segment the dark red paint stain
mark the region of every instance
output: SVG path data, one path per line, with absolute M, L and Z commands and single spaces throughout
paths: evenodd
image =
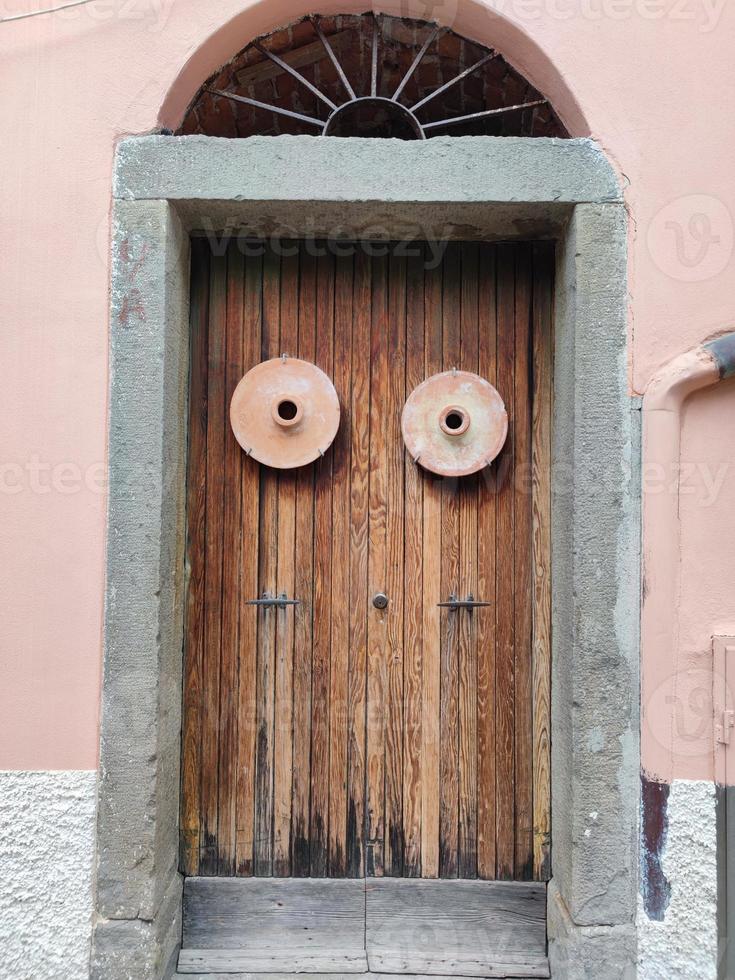
M 662 922 L 670 902 L 671 886 L 663 871 L 661 860 L 668 833 L 668 803 L 671 786 L 667 783 L 652 781 L 642 772 L 641 777 L 641 834 L 642 840 L 641 881 L 640 888 L 645 911 L 649 919 Z

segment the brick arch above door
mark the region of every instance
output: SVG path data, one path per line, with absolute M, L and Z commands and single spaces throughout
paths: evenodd
M 339 14 L 320 17 L 307 17 L 253 40 L 201 85 L 176 133 L 180 135 L 204 135 L 235 138 L 262 135 L 392 136 L 405 139 L 429 138 L 441 135 L 490 135 L 565 138 L 569 135 L 546 96 L 505 60 L 500 51 L 431 22 L 387 15 Z

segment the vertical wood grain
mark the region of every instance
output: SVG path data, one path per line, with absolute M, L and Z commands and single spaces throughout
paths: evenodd
M 497 560 L 496 565 L 496 678 L 495 701 L 496 729 L 496 824 L 497 878 L 513 879 L 515 864 L 515 813 L 514 792 L 515 758 L 514 725 L 515 713 L 514 640 L 515 617 L 514 538 L 514 493 L 515 435 L 516 421 L 514 417 L 515 322 L 514 249 L 510 246 L 499 246 L 497 254 L 497 386 L 509 410 L 509 429 L 506 444 L 496 463 L 497 486 L 496 495 Z
M 323 456 L 313 464 L 315 485 L 314 544 L 314 607 L 312 669 L 312 719 L 310 873 L 312 877 L 326 877 L 328 864 L 330 689 L 331 606 L 332 595 L 331 570 L 332 546 L 332 470 L 333 450 L 331 446 Z M 317 259 L 317 294 L 315 362 L 329 377 L 333 377 L 334 329 L 334 257 L 326 253 Z
M 236 825 L 236 874 L 251 876 L 254 872 L 255 846 L 255 771 L 257 728 L 256 707 L 257 691 L 258 607 L 246 605 L 247 600 L 257 597 L 259 581 L 258 566 L 259 544 L 260 466 L 253 458 L 243 457 L 241 465 L 241 551 L 239 637 L 240 658 L 239 667 Z M 242 349 L 243 371 L 247 371 L 261 360 L 262 303 L 262 256 L 247 256 L 244 271 Z
M 533 771 L 534 775 L 533 814 L 534 879 L 547 881 L 550 875 L 550 719 L 551 623 L 551 447 L 553 316 L 553 274 L 554 252 L 552 243 L 534 245 L 533 256 L 533 380 L 532 454 L 533 510 L 532 535 L 533 559 Z
M 386 568 L 385 589 L 389 598 L 386 638 L 386 676 L 387 714 L 385 730 L 385 874 L 402 877 L 404 858 L 403 794 L 403 772 L 404 650 L 403 645 L 405 540 L 404 517 L 404 451 L 400 420 L 405 397 L 406 333 L 406 261 L 404 256 L 392 254 L 389 261 L 388 274 L 388 310 L 387 335 L 383 341 L 388 350 L 389 362 L 386 366 L 388 384 L 383 423 L 386 433 Z
M 226 256 L 211 257 L 209 317 L 206 478 L 207 492 L 207 527 L 205 551 L 206 575 L 204 606 L 205 636 L 202 669 L 204 696 L 204 713 L 201 761 L 202 832 L 200 854 L 200 874 L 217 875 L 218 865 L 217 843 L 218 825 L 219 723 L 220 667 L 222 628 L 222 603 L 225 405 L 225 337 L 227 277 L 226 272 Z
M 273 805 L 274 771 L 276 637 L 278 610 L 271 608 L 260 610 L 255 606 L 259 618 L 258 637 L 256 773 L 255 824 L 255 874 L 270 877 L 273 873 Z M 278 473 L 267 467 L 260 467 L 259 593 L 275 593 L 278 562 Z M 264 360 L 280 355 L 280 255 L 270 247 L 264 255 L 261 354 Z
M 310 875 L 310 822 L 312 683 L 314 507 L 314 467 L 300 467 L 297 474 L 297 495 L 294 590 L 301 603 L 295 607 L 293 742 L 292 806 L 292 875 L 302 877 Z M 299 344 L 298 354 L 301 359 L 313 361 L 316 353 L 316 261 L 303 244 L 300 250 Z
M 477 875 L 477 687 L 478 672 L 477 651 L 477 630 L 479 620 L 488 618 L 493 612 L 488 608 L 480 608 L 475 611 L 458 614 L 457 651 L 459 722 L 458 780 L 459 815 L 458 820 L 458 877 L 473 878 Z M 463 595 L 470 595 L 485 600 L 478 593 L 478 495 L 482 490 L 479 475 L 474 474 L 459 481 L 460 590 Z M 478 245 L 462 245 L 461 258 L 461 308 L 459 369 L 477 373 L 479 348 L 478 293 Z
M 371 271 L 368 256 L 359 247 L 354 258 L 351 429 L 350 544 L 350 570 L 349 615 L 350 628 L 348 726 L 348 795 L 347 870 L 350 878 L 365 875 L 366 787 L 367 748 L 366 742 L 368 564 L 369 532 L 370 402 L 371 398 L 370 373 Z
M 224 486 L 221 668 L 220 673 L 218 819 L 218 875 L 234 876 L 236 865 L 236 828 L 238 715 L 239 635 L 241 548 L 241 465 L 242 451 L 227 421 L 229 403 L 242 374 L 243 286 L 243 255 L 232 242 L 227 249 L 227 260 L 225 339 L 225 416 L 223 429 L 224 443 Z
M 458 669 L 460 613 L 444 608 L 441 613 L 441 642 L 440 799 L 440 873 L 442 877 L 456 877 L 458 873 L 458 793 L 459 738 Z M 452 593 L 459 594 L 462 589 L 460 578 L 460 511 L 459 507 L 460 491 L 458 479 L 445 477 L 442 481 L 441 596 L 443 601 Z M 444 265 L 442 309 L 443 329 L 443 368 L 448 371 L 459 367 L 461 352 L 461 254 L 459 245 L 451 244 L 447 249 Z
M 387 555 L 387 438 L 385 409 L 388 399 L 388 374 L 390 362 L 386 340 L 388 329 L 388 269 L 387 256 L 372 258 L 372 311 L 370 329 L 371 392 L 370 399 L 369 538 L 368 568 L 370 596 L 386 591 Z M 392 609 L 376 609 L 371 602 L 368 607 L 367 696 L 367 813 L 366 872 L 368 876 L 381 876 L 384 872 L 385 842 L 385 747 L 388 692 L 387 661 L 387 621 Z
M 404 648 L 403 798 L 402 819 L 404 842 L 404 876 L 420 878 L 422 871 L 421 838 L 422 814 L 422 738 L 423 636 L 423 484 L 421 470 L 406 453 L 399 433 L 400 445 L 404 455 L 405 528 L 403 573 L 404 579 Z M 424 249 L 408 257 L 406 275 L 406 365 L 405 390 L 408 395 L 424 378 Z
M 421 833 L 422 877 L 438 877 L 440 873 L 439 850 L 440 826 L 441 686 L 441 618 L 438 603 L 442 598 L 441 560 L 442 538 L 442 480 L 422 470 L 423 496 L 423 643 L 421 789 L 422 822 Z M 429 377 L 442 369 L 443 321 L 442 316 L 442 266 L 425 269 L 425 377 Z
M 276 639 L 274 767 L 273 841 L 273 874 L 278 877 L 291 875 L 291 820 L 293 749 L 293 721 L 294 615 L 293 608 L 275 610 L 276 624 Z M 296 496 L 297 474 L 293 471 L 285 470 L 278 473 L 278 519 L 276 592 L 295 598 L 294 566 L 296 525 Z M 284 253 L 281 260 L 280 311 L 280 354 L 294 357 L 298 349 L 299 261 L 297 243 L 284 241 Z
M 407 260 L 402 254 L 320 256 L 304 243 L 264 247 L 264 258 L 231 242 L 225 255 L 214 258 L 204 240 L 193 243 L 187 553 L 190 569 L 186 616 L 184 714 L 182 726 L 181 869 L 188 874 L 315 876 L 403 875 L 409 877 L 549 878 L 550 546 L 553 246 L 450 244 L 437 268 L 427 247 Z M 337 439 L 321 461 L 293 472 L 264 468 L 240 451 L 229 428 L 228 405 L 235 386 L 250 366 L 285 352 L 316 363 L 334 379 L 343 413 Z M 510 419 L 509 439 L 497 461 L 476 477 L 445 481 L 422 470 L 405 452 L 399 423 L 405 398 L 424 378 L 455 366 L 487 377 L 505 399 Z M 298 597 L 302 604 L 285 610 L 263 610 L 245 603 L 267 589 Z M 454 591 L 494 603 L 476 611 L 441 612 L 436 604 Z M 390 596 L 387 610 L 374 609 L 371 597 L 380 590 Z
M 533 817 L 533 790 L 532 673 L 531 669 L 532 641 L 531 522 L 532 517 L 531 456 L 530 352 L 531 340 L 531 246 L 519 245 L 515 257 L 515 366 L 513 411 L 515 420 L 514 517 L 514 555 L 515 601 L 514 606 L 515 742 L 515 878 L 524 880 L 532 877 L 533 863 L 532 821 Z
M 335 273 L 334 354 L 334 382 L 340 402 L 341 414 L 340 426 L 333 447 L 332 472 L 331 604 L 330 667 L 329 790 L 329 835 L 328 874 L 333 877 L 345 877 L 347 870 L 347 835 L 348 715 L 350 630 L 350 541 L 351 399 L 352 395 L 351 362 L 353 302 L 353 255 L 345 255 L 336 257 Z
M 478 596 L 492 603 L 485 615 L 479 617 L 477 624 L 478 684 L 477 708 L 478 730 L 477 753 L 478 765 L 478 876 L 484 879 L 494 879 L 496 872 L 496 713 L 495 706 L 496 684 L 496 550 L 497 546 L 496 517 L 497 477 L 499 462 L 495 461 L 481 476 L 478 503 Z M 479 342 L 478 373 L 493 385 L 497 383 L 496 353 L 497 339 L 496 278 L 496 247 L 483 244 L 480 249 L 479 270 Z
M 207 400 L 209 273 L 209 250 L 205 240 L 195 239 L 192 243 L 191 299 L 190 304 L 191 339 L 191 376 L 189 398 L 189 444 L 187 478 L 187 564 L 190 571 L 187 594 L 183 683 L 181 833 L 180 866 L 183 874 L 196 875 L 199 869 L 200 823 L 201 795 L 200 791 L 203 712 L 204 620 L 206 516 L 206 470 Z

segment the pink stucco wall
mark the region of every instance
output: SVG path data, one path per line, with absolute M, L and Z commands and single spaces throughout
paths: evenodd
M 2 228 L 4 245 L 0 276 L 0 769 L 79 769 L 96 767 L 103 600 L 110 183 L 115 140 L 121 136 L 175 123 L 200 80 L 253 36 L 310 10 L 304 0 L 275 0 L 249 5 L 237 0 L 206 4 L 192 0 L 98 0 L 68 11 L 0 24 L 2 116 Z M 574 135 L 591 135 L 601 143 L 624 182 L 630 214 L 630 389 L 641 394 L 655 369 L 676 354 L 735 324 L 735 262 L 733 255 L 735 127 L 735 5 L 729 0 L 497 0 L 484 6 L 464 0 L 380 9 L 437 19 L 498 49 L 552 99 Z M 735 383 L 694 397 L 684 413 L 683 457 L 698 464 L 698 489 L 682 498 L 682 652 L 672 656 L 672 668 L 682 667 L 682 686 L 705 687 L 711 633 L 735 631 L 735 552 L 731 540 L 735 496 Z M 2 16 L 45 6 L 32 0 L 5 0 Z M 697 725 L 699 700 L 681 702 L 686 724 Z M 365 8 L 351 1 L 321 5 L 322 11 Z M 710 751 L 708 734 L 701 734 L 698 773 Z M 694 764 L 682 759 L 678 776 Z

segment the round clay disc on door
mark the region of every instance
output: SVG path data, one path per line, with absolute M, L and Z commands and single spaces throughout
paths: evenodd
M 508 430 L 508 418 L 504 403 L 498 391 L 485 379 L 476 374 L 463 371 L 447 371 L 428 378 L 413 391 L 407 400 L 402 413 L 402 430 L 405 444 L 414 461 L 434 474 L 452 477 L 466 476 L 481 470 L 495 459 L 504 445 Z
M 329 377 L 314 364 L 295 358 L 281 357 L 262 362 L 251 369 L 237 385 L 230 404 L 230 420 L 235 437 L 244 451 L 262 464 L 281 469 L 300 467 L 314 461 L 324 454 L 335 438 L 340 421 L 340 408 L 337 393 Z

